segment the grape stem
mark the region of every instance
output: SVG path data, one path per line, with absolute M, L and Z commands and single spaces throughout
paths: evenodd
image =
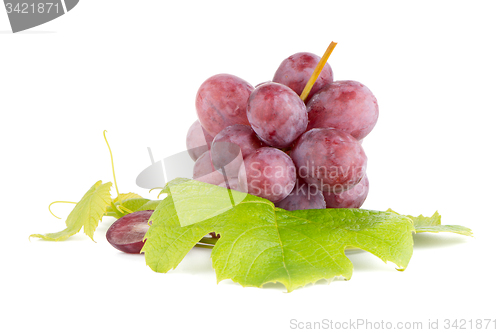
M 213 245 L 207 245 L 202 243 L 198 243 L 194 245 L 196 246 L 195 247 L 207 248 L 212 249 L 213 247 Z
M 210 245 L 215 245 L 218 239 L 218 238 L 207 237 L 203 237 L 199 242 L 200 243 Z
M 320 74 L 327 61 L 335 47 L 338 44 L 332 41 L 322 57 L 318 63 L 310 78 L 302 92 L 300 96 L 300 98 L 304 101 L 306 100 L 313 86 Z

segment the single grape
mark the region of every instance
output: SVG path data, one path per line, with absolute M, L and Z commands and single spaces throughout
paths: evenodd
M 144 237 L 149 228 L 148 221 L 154 211 L 152 210 L 147 210 L 143 211 L 139 211 L 125 215 L 113 223 L 108 230 L 106 234 L 106 237 L 109 243 L 118 250 L 128 253 L 140 253 L 141 250 L 144 244 Z
M 264 147 L 257 150 L 245 158 L 244 163 L 241 165 L 238 178 L 240 187 L 244 192 L 264 198 L 274 202 L 279 202 L 289 195 L 295 185 L 296 177 L 296 170 L 292 160 L 287 154 L 278 149 L 268 147 Z
M 215 169 L 211 161 L 210 151 L 207 151 L 200 156 L 195 163 L 193 170 L 193 179 L 199 181 L 215 185 L 217 185 L 224 181 L 223 175 L 217 171 Z
M 247 101 L 254 87 L 242 79 L 230 74 L 219 74 L 211 77 L 204 82 L 200 87 L 197 93 L 196 100 L 196 108 L 199 120 L 204 129 L 212 136 L 214 137 L 222 130 L 228 126 L 236 124 L 242 124 L 249 125 L 246 112 Z
M 325 87 L 313 96 L 307 105 L 309 121 L 308 130 L 314 128 L 324 128 L 331 127 L 345 132 L 360 140 L 367 136 L 374 127 L 378 119 L 379 111 L 377 101 L 372 92 L 364 85 L 355 81 L 337 81 Z
M 289 147 L 294 140 L 298 137 L 306 130 L 308 121 L 307 110 L 304 104 L 298 95 L 285 85 L 274 83 L 268 83 L 260 86 L 253 91 L 248 101 L 247 112 L 248 119 L 253 129 L 261 139 L 265 143 L 273 147 L 282 148 Z
M 321 58 L 314 54 L 306 52 L 299 52 L 287 58 L 281 63 L 274 76 L 273 81 L 288 86 L 300 96 Z M 326 63 L 310 92 L 305 102 L 307 103 L 313 95 L 325 86 L 333 82 L 333 73 L 330 65 Z
M 355 185 L 364 177 L 367 163 L 367 158 L 361 145 L 355 138 L 344 132 L 330 128 L 323 128 L 309 130 L 300 137 L 294 145 L 291 153 L 291 157 L 295 164 L 299 177 L 303 178 L 307 183 L 316 185 L 324 191 L 339 193 L 349 189 Z
M 228 183 L 224 182 L 218 184 L 218 186 L 229 189 L 238 191 L 242 192 L 241 191 L 239 184 L 238 178 L 229 178 L 228 181 Z
M 264 145 L 255 133 L 250 126 L 237 124 L 237 125 L 228 126 L 223 130 L 213 139 L 212 147 L 212 161 L 217 153 L 223 153 L 217 151 L 217 143 L 222 142 L 228 142 L 236 144 L 241 150 L 243 157 L 244 158 L 258 149 L 264 146 Z
M 205 131 L 197 119 L 191 126 L 188 131 L 186 139 L 186 146 L 189 154 L 191 158 L 195 161 L 206 151 L 210 150 L 213 137 Z
M 361 181 L 356 185 L 352 188 L 339 194 L 327 192 L 323 192 L 326 203 L 326 208 L 360 208 L 364 202 L 368 194 L 369 188 L 369 182 L 366 174 Z
M 284 209 L 291 211 L 295 210 L 314 209 L 322 209 L 326 208 L 325 197 L 324 199 L 323 193 L 317 186 L 308 184 L 298 177 L 295 186 L 291 193 L 284 199 L 275 204 L 275 206 Z
M 249 125 L 236 124 L 225 128 L 214 138 L 212 145 L 211 154 L 212 162 L 216 170 L 220 170 L 224 166 L 226 174 L 230 177 L 237 177 L 239 168 L 244 158 L 259 148 L 263 147 L 263 144 Z

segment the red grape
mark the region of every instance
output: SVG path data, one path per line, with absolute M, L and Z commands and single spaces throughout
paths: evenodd
M 364 177 L 367 163 L 367 158 L 361 145 L 355 138 L 344 132 L 330 128 L 322 128 L 309 130 L 300 137 L 295 144 L 291 153 L 291 157 L 296 166 L 299 177 L 303 178 L 307 183 L 316 185 L 323 191 L 339 193 L 349 189 L 355 185 Z
M 279 149 L 267 147 L 263 147 L 246 157 L 239 171 L 239 181 L 240 187 L 244 192 L 264 198 L 274 202 L 279 202 L 289 195 L 293 189 L 296 179 L 296 169 L 290 157 Z
M 279 148 L 286 148 L 299 136 L 306 130 L 308 121 L 307 110 L 304 104 L 298 95 L 285 85 L 274 83 L 268 83 L 260 86 L 253 91 L 248 101 L 247 113 L 248 119 L 253 129 L 261 139 L 268 145 Z
M 223 130 L 213 139 L 212 158 L 213 160 L 216 153 L 216 147 L 218 142 L 230 142 L 238 145 L 241 150 L 243 158 L 244 158 L 253 152 L 257 149 L 263 147 L 263 144 L 257 136 L 250 126 L 237 124 L 228 127 Z
M 309 121 L 308 130 L 314 128 L 324 128 L 331 127 L 345 132 L 360 140 L 367 136 L 374 127 L 378 119 L 379 111 L 377 101 L 374 95 L 367 87 L 360 83 L 355 81 L 337 81 L 325 87 L 313 96 L 307 105 Z
M 317 186 L 308 184 L 300 178 L 297 178 L 297 181 L 293 190 L 286 198 L 275 204 L 275 206 L 284 209 L 291 211 L 295 210 L 314 209 L 322 209 L 326 208 L 325 197 L 324 199 L 323 193 Z
M 220 172 L 216 171 L 211 161 L 210 151 L 207 151 L 199 157 L 195 163 L 193 170 L 193 179 L 210 184 L 217 185 L 224 181 L 224 177 Z
M 356 185 L 352 188 L 339 194 L 327 192 L 323 192 L 326 203 L 326 208 L 360 208 L 364 202 L 368 194 L 369 186 L 369 182 L 366 174 L 361 181 Z
M 239 168 L 244 158 L 253 152 L 257 149 L 262 147 L 263 143 L 259 139 L 250 126 L 238 124 L 224 128 L 214 139 L 212 145 L 211 156 L 214 167 L 219 170 L 224 166 L 226 174 L 230 177 L 237 177 Z
M 200 87 L 197 93 L 196 100 L 196 108 L 199 120 L 204 129 L 214 138 L 220 131 L 228 126 L 236 124 L 242 124 L 249 125 L 246 112 L 247 101 L 254 87 L 242 79 L 230 74 L 219 74 L 211 77 L 204 82 Z
M 308 81 L 321 58 L 314 54 L 306 52 L 300 52 L 289 57 L 282 62 L 274 75 L 273 82 L 281 83 L 289 87 L 300 96 Z M 310 92 L 305 102 L 307 102 L 317 92 L 325 86 L 333 82 L 333 73 L 330 65 L 326 63 Z
M 113 223 L 106 233 L 106 237 L 109 243 L 118 250 L 128 253 L 140 253 L 144 243 L 143 239 L 149 227 L 148 222 L 154 211 L 152 210 L 147 210 L 143 211 L 139 211 L 125 215 Z
M 186 145 L 189 154 L 191 158 L 195 161 L 206 151 L 210 150 L 213 137 L 205 131 L 198 120 L 191 125 L 188 131 L 186 139 Z

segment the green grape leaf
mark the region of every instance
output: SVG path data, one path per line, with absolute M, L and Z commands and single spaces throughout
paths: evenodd
M 111 181 L 102 185 L 102 181 L 98 181 L 93 185 L 76 205 L 67 217 L 66 222 L 67 228 L 60 232 L 44 234 L 33 234 L 29 237 L 35 237 L 51 241 L 62 241 L 79 232 L 83 226 L 84 232 L 93 240 L 94 232 L 105 213 L 107 208 L 111 203 L 111 199 L 110 190 L 112 185 Z
M 169 194 L 158 206 L 150 219 L 152 223 L 145 237 L 147 240 L 143 248 L 147 265 L 156 272 L 166 272 L 176 267 L 192 247 L 206 234 L 213 231 L 221 235 L 212 251 L 212 261 L 218 281 L 230 279 L 244 286 L 260 287 L 267 283 L 282 283 L 289 292 L 322 279 L 329 280 L 339 276 L 349 280 L 353 269 L 352 264 L 343 252 L 349 245 L 368 251 L 386 262 L 391 261 L 402 269 L 407 267 L 413 251 L 413 224 L 409 218 L 394 213 L 355 209 L 328 209 L 295 211 L 291 212 L 275 207 L 272 202 L 258 197 L 187 179 L 177 179 L 167 184 L 165 191 Z
M 111 205 L 106 207 L 106 212 L 105 210 L 104 216 L 115 217 L 113 218 L 118 218 L 119 214 L 117 212 L 116 214 L 115 208 Z
M 128 193 L 123 193 L 119 194 L 116 198 L 113 199 L 113 203 L 117 203 L 124 200 L 136 198 L 142 198 L 141 196 L 135 193 L 130 192 Z
M 114 217 L 118 219 L 128 214 L 126 210 L 121 209 L 121 211 L 116 206 L 124 206 L 127 201 L 132 200 L 139 200 L 137 204 L 136 201 L 130 201 L 130 205 L 124 207 L 135 212 L 129 206 L 132 206 L 138 209 L 137 205 L 139 205 L 139 207 L 145 203 L 149 201 L 149 199 L 143 199 L 140 195 L 133 193 L 124 193 L 126 194 L 120 193 L 117 197 L 113 199 L 110 205 L 106 207 L 106 211 L 105 215 L 108 216 Z
M 117 210 L 118 210 L 118 208 L 124 207 L 125 209 L 122 214 L 122 216 L 126 215 L 130 212 L 127 211 L 137 212 L 136 211 L 140 210 L 140 206 L 141 208 L 142 206 L 150 201 L 150 199 L 142 198 L 134 198 L 130 199 L 126 199 L 120 203 L 119 202 L 114 204 L 115 205 Z
M 473 236 L 472 230 L 466 227 L 458 225 L 441 225 L 441 215 L 437 211 L 430 217 L 424 217 L 422 214 L 416 217 L 409 215 L 404 215 L 412 220 L 415 228 L 416 233 L 431 232 L 431 233 L 448 232 L 454 233 L 466 236 Z M 397 213 L 391 209 L 388 209 L 389 212 Z
M 131 199 L 126 199 L 121 202 L 112 202 L 110 206 L 107 207 L 106 212 L 106 216 L 110 216 L 114 217 L 118 219 L 130 213 L 130 212 L 134 212 L 146 210 L 154 210 L 162 200 L 152 200 L 144 198 L 129 198 Z
M 150 210 L 155 210 L 159 204 L 160 204 L 161 200 L 150 200 L 140 207 L 139 208 L 137 211 Z

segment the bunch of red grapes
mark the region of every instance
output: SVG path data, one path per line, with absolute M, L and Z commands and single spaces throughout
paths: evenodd
M 259 84 L 255 88 L 243 79 L 227 74 L 221 74 L 210 77 L 199 88 L 196 98 L 196 107 L 198 119 L 189 129 L 186 142 L 189 153 L 195 162 L 192 179 L 248 193 L 270 200 L 278 207 L 289 210 L 332 208 L 360 208 L 367 196 L 369 184 L 366 174 L 367 158 L 361 144 L 362 139 L 367 136 L 376 124 L 379 112 L 376 98 L 366 86 L 356 81 L 334 81 L 331 67 L 326 63 L 304 102 L 300 96 L 321 58 L 311 53 L 302 52 L 293 55 L 284 60 L 277 70 L 272 81 Z
M 334 81 L 331 67 L 327 63 L 322 70 L 304 101 L 300 97 L 320 60 L 319 56 L 309 53 L 297 53 L 284 60 L 274 75 L 273 81 L 259 84 L 255 88 L 247 82 L 233 75 L 221 74 L 210 77 L 199 88 L 196 98 L 196 108 L 199 119 L 189 129 L 186 142 L 189 154 L 194 161 L 193 179 L 262 197 L 272 201 L 278 207 L 289 210 L 333 208 L 360 208 L 367 196 L 369 184 L 366 175 L 367 158 L 360 142 L 374 127 L 378 118 L 378 105 L 375 97 L 367 87 L 356 81 Z M 116 248 L 127 253 L 140 253 L 153 210 L 130 213 L 116 221 L 107 231 L 107 239 Z

